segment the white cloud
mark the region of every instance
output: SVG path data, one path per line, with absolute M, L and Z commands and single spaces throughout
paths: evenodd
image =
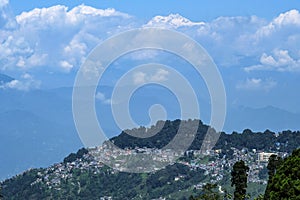
M 142 72 L 137 72 L 133 74 L 133 83 L 136 85 L 142 84 L 146 82 L 146 73 Z
M 251 66 L 245 68 L 245 71 L 248 72 L 258 70 L 265 70 L 272 71 L 287 72 L 285 71 L 292 72 L 300 72 L 300 58 L 296 59 L 292 58 L 289 54 L 288 50 L 279 50 L 277 49 L 273 51 L 273 55 L 268 55 L 265 53 L 263 53 L 260 59 L 260 64 Z
M 46 62 L 48 55 L 44 53 L 45 54 L 38 54 L 36 53 L 32 55 L 27 59 L 28 63 L 28 66 L 32 67 L 41 66 L 45 65 L 46 63 Z
M 261 90 L 268 91 L 275 87 L 277 84 L 277 82 L 271 79 L 268 79 L 264 80 L 260 78 L 249 78 L 245 81 L 241 82 L 237 84 L 236 88 L 242 90 Z
M 16 66 L 20 68 L 27 69 L 39 66 L 43 66 L 47 64 L 47 54 L 38 55 L 36 54 L 32 54 L 32 55 L 27 57 L 25 56 L 19 56 L 18 60 L 17 61 Z
M 279 31 L 285 28 L 287 28 L 287 26 L 300 26 L 300 14 L 298 10 L 290 10 L 290 11 L 283 13 L 282 13 L 268 24 L 269 25 L 264 26 L 257 30 L 256 35 L 258 37 L 264 37 L 269 36 L 277 31 Z
M 40 87 L 41 83 L 41 82 L 34 79 L 34 77 L 27 73 L 26 73 L 22 75 L 20 80 L 17 80 L 15 79 L 5 84 L 0 86 L 0 89 L 14 89 L 23 91 L 27 91 L 33 89 L 38 89 Z
M 133 75 L 133 82 L 136 86 L 137 85 L 143 84 L 149 81 L 152 82 L 162 82 L 168 80 L 168 78 L 169 72 L 167 70 L 163 69 L 159 69 L 153 74 L 147 74 L 143 72 L 135 72 Z
M 76 36 L 70 41 L 70 43 L 64 47 L 64 53 L 71 55 L 78 56 L 76 55 L 81 56 L 86 54 L 87 45 L 84 43 L 79 41 L 79 39 L 76 34 Z
M 95 96 L 97 100 L 99 100 L 101 103 L 106 104 L 111 104 L 111 99 L 106 98 L 104 93 L 98 92 L 97 92 L 96 96 Z
M 88 6 L 82 5 L 81 5 L 74 8 L 69 12 L 68 13 L 68 21 L 72 23 L 78 23 L 78 21 L 82 21 L 86 19 L 86 16 L 91 16 L 110 17 L 115 16 L 125 18 L 130 18 L 131 16 L 125 13 L 119 12 L 112 8 L 104 9 L 99 9 Z
M 9 0 L 0 0 L 0 8 L 1 8 L 9 4 Z
M 204 26 L 199 26 L 194 33 L 184 32 L 190 35 L 200 43 L 208 51 L 215 61 L 216 61 L 217 65 L 229 67 L 234 66 L 240 66 L 240 60 L 244 57 L 253 56 L 260 52 L 261 45 L 255 45 L 253 36 L 258 29 L 265 24 L 265 21 L 255 16 L 247 17 L 238 16 L 236 17 L 220 17 L 210 22 L 206 22 Z
M 37 8 L 28 12 L 24 12 L 15 17 L 17 25 L 14 30 L 4 31 L 0 29 L 0 60 L 2 64 L 0 70 L 12 69 L 25 70 L 35 67 L 43 66 L 50 67 L 52 71 L 56 69 L 59 71 L 68 71 L 72 68 L 80 66 L 89 52 L 105 38 L 123 30 L 126 30 L 132 26 L 133 21 L 131 16 L 125 13 L 120 12 L 113 9 L 99 9 L 84 5 L 80 5 L 70 10 L 67 6 L 58 5 L 47 8 Z
M 294 10 L 291 10 L 285 13 L 280 14 L 277 18 L 274 19 L 274 24 L 281 26 L 284 25 L 298 25 L 299 27 L 300 23 L 300 14 L 298 10 L 292 9 Z
M 168 80 L 168 78 L 169 72 L 166 70 L 162 69 L 158 69 L 155 74 L 150 77 L 150 80 L 154 82 L 160 82 Z
M 62 61 L 61 60 L 60 65 L 65 71 L 69 72 L 74 66 L 67 61 Z
M 65 6 L 60 5 L 54 6 L 47 8 L 36 8 L 28 12 L 24 12 L 17 16 L 16 17 L 17 23 L 24 27 L 30 27 L 28 26 L 35 27 L 38 29 L 42 28 L 46 29 L 50 26 L 54 26 L 56 27 L 64 25 L 66 21 L 67 16 L 67 9 L 69 9 Z
M 250 60 L 246 58 L 251 58 L 254 63 L 256 58 L 264 54 L 270 55 L 275 49 L 283 49 L 288 50 L 289 55 L 297 55 L 299 50 L 300 38 L 300 14 L 296 9 L 280 14 L 280 15 L 269 22 L 254 16 L 252 17 L 221 17 L 209 24 L 204 33 L 207 32 L 206 35 L 201 34 L 198 40 L 203 42 L 203 44 L 207 44 L 208 50 L 213 54 L 212 56 L 218 61 L 216 62 L 222 64 L 229 66 L 235 65 L 236 66 L 247 65 L 247 62 L 240 60 Z M 213 50 L 210 46 L 214 46 Z
M 252 63 L 264 53 L 269 54 L 275 49 L 287 49 L 290 55 L 294 55 L 298 54 L 300 41 L 300 14 L 298 10 L 291 10 L 280 14 L 272 20 L 268 21 L 264 19 L 254 16 L 246 17 L 242 16 L 226 17 L 220 17 L 210 22 L 193 22 L 179 15 L 157 16 L 150 20 L 147 24 L 147 26 L 156 26 L 175 29 L 183 32 L 195 39 L 203 45 L 211 55 L 219 66 L 242 66 L 248 65 L 252 60 Z M 245 62 L 247 60 L 248 64 Z
M 131 17 L 127 14 L 119 12 L 114 9 L 97 9 L 89 6 L 81 5 L 77 6 L 70 10 L 65 6 L 61 5 L 58 5 L 47 8 L 36 8 L 28 12 L 24 12 L 16 17 L 17 22 L 21 25 L 26 26 L 30 25 L 39 28 L 47 28 L 50 26 L 58 27 L 67 26 L 76 26 L 83 23 L 89 23 L 100 18 L 105 17 L 112 17 L 129 18 Z
M 298 71 L 300 35 L 300 16 L 299 11 L 293 10 L 280 14 L 272 20 L 267 21 L 255 16 L 245 17 L 241 16 L 231 17 L 221 17 L 209 22 L 194 22 L 178 14 L 173 14 L 166 16 L 155 16 L 148 22 L 144 24 L 127 14 L 111 9 L 99 9 L 84 5 L 77 6 L 71 9 L 65 6 L 58 5 L 47 8 L 38 8 L 21 14 L 15 17 L 16 26 L 14 30 L 0 30 L 0 70 L 20 70 L 24 72 L 36 67 L 48 67 L 53 71 L 68 72 L 78 68 L 92 49 L 103 40 L 116 33 L 133 28 L 155 26 L 175 29 L 187 34 L 197 41 L 205 48 L 220 67 L 227 66 L 248 66 L 247 71 L 262 69 L 281 71 Z M 135 55 L 137 60 L 151 59 L 157 55 L 152 52 L 143 52 Z M 143 82 L 143 77 L 140 73 L 136 81 Z M 284 52 L 277 54 L 274 49 Z
M 186 18 L 178 14 L 171 14 L 167 16 L 156 16 L 149 21 L 145 26 L 148 27 L 166 27 L 166 26 L 170 28 L 170 27 L 175 28 L 183 27 L 200 26 L 205 25 L 205 23 L 203 22 L 193 22 Z

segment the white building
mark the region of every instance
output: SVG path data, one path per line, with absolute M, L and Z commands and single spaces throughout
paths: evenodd
M 271 153 L 262 152 L 258 153 L 258 161 L 261 162 L 268 162 L 269 159 L 271 155 L 276 154 L 274 155 L 278 155 L 275 153 Z

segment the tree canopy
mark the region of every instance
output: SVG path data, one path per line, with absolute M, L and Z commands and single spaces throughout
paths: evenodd
M 247 183 L 247 179 L 249 170 L 249 167 L 245 165 L 245 162 L 241 160 L 241 161 L 236 162 L 233 166 L 233 168 L 231 174 L 232 178 L 231 179 L 231 186 L 235 186 L 234 196 L 234 200 L 244 200 L 246 196 Z
M 276 171 L 276 172 L 269 182 L 267 187 L 269 192 L 265 194 L 265 199 L 276 200 L 300 200 L 300 149 L 298 149 L 293 152 L 291 156 L 287 157 L 282 163 Z

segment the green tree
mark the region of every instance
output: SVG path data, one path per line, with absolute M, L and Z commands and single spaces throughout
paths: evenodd
M 241 160 L 241 161 L 236 162 L 233 166 L 233 168 L 231 174 L 232 178 L 231 179 L 231 186 L 235 186 L 234 196 L 234 200 L 244 200 L 246 197 L 247 180 L 249 169 L 249 167 L 245 165 L 244 161 Z
M 279 167 L 282 162 L 282 158 L 274 154 L 270 156 L 269 161 L 267 166 L 269 178 L 268 179 L 268 184 L 264 195 L 264 199 L 266 200 L 270 199 L 270 187 L 274 174 L 275 176 L 276 171 Z
M 275 175 L 276 171 L 276 170 L 280 165 L 282 161 L 282 158 L 274 154 L 270 156 L 269 161 L 267 166 L 269 178 L 270 176 L 271 178 Z
M 267 187 L 269 190 L 268 196 L 267 198 L 265 194 L 265 199 L 274 200 L 300 200 L 300 164 L 299 166 L 300 160 L 300 149 L 296 149 L 298 150 L 293 151 L 292 155 L 286 158 L 279 167 L 276 171 L 276 172 L 272 178 L 269 182 Z
M 3 197 L 3 195 L 1 193 L 1 187 L 0 190 L 0 199 L 4 198 Z

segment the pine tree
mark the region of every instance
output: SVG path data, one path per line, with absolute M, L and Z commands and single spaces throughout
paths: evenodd
M 1 190 L 1 186 L 0 188 L 0 200 L 3 198 L 3 197 Z
M 266 190 L 264 195 L 264 199 L 266 200 L 270 199 L 270 186 L 273 178 L 277 170 L 282 162 L 282 158 L 274 154 L 270 156 L 269 161 L 267 166 L 269 178 L 268 177 L 268 182 Z
M 247 180 L 249 169 L 249 167 L 245 165 L 244 161 L 241 160 L 241 161 L 236 162 L 233 166 L 233 168 L 231 174 L 232 178 L 231 179 L 231 186 L 235 186 L 234 196 L 234 200 L 244 200 L 246 197 Z

